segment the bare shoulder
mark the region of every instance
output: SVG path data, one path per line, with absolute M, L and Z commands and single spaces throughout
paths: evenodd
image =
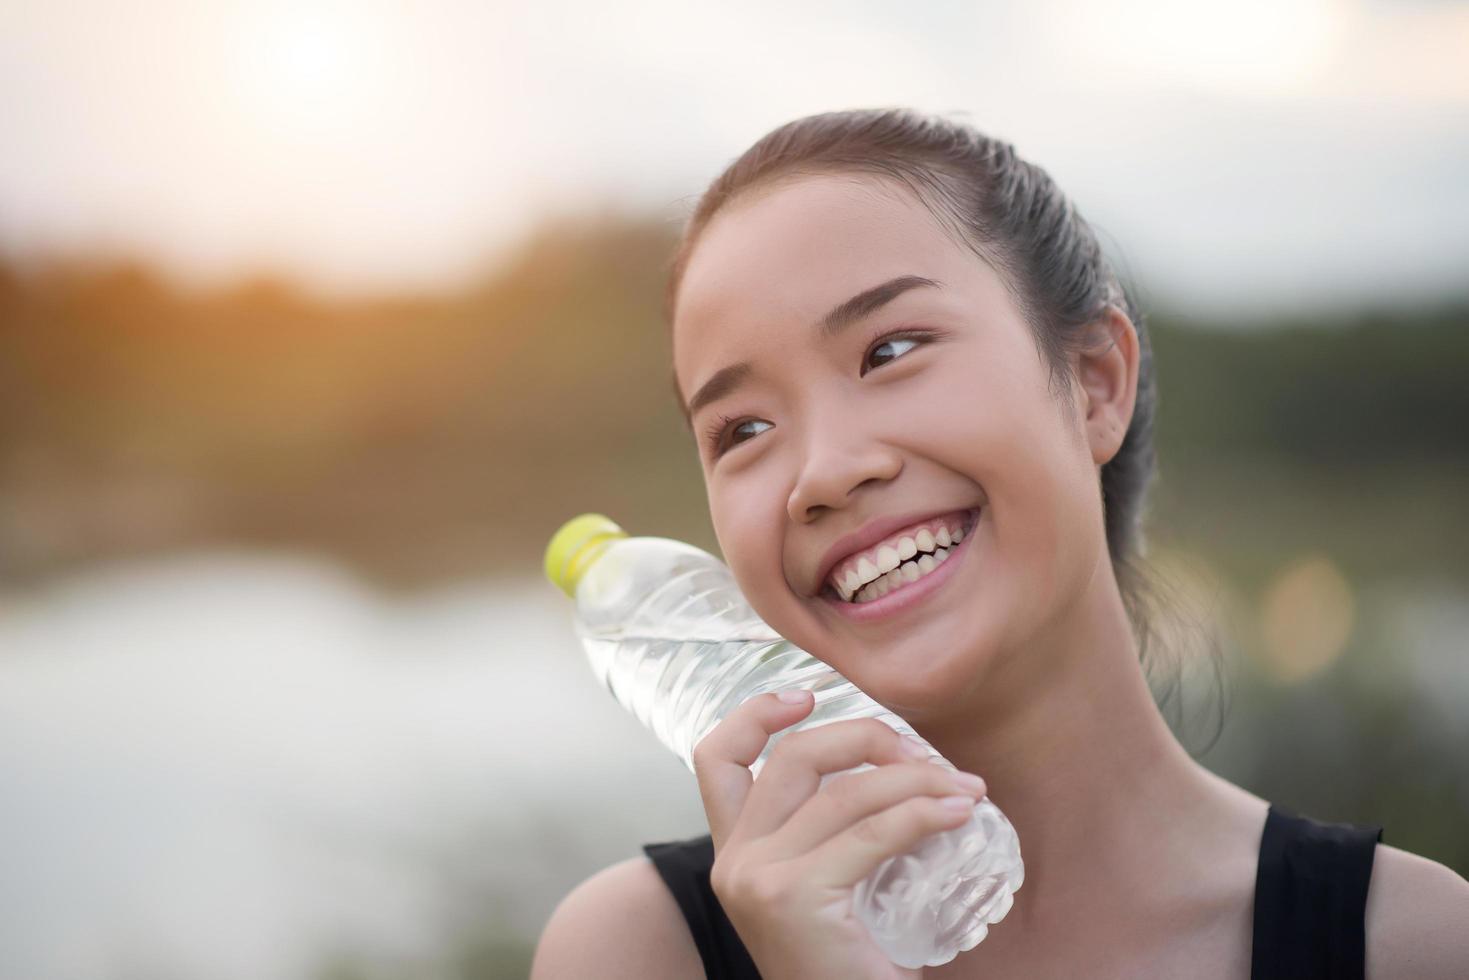
M 605 868 L 578 885 L 558 904 L 542 933 L 533 959 L 530 980 L 582 980 L 587 977 L 662 980 L 700 980 L 706 973 L 683 915 L 651 862 L 642 855 Z
M 1376 846 L 1365 911 L 1366 977 L 1370 980 L 1390 980 L 1401 977 L 1452 980 L 1469 976 L 1469 882 L 1445 865 L 1379 842 Z

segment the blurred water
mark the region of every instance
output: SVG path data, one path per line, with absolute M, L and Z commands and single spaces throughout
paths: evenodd
M 121 976 L 308 977 L 333 947 L 400 962 L 431 955 L 451 928 L 483 929 L 486 919 L 533 938 L 557 899 L 591 870 L 637 853 L 638 842 L 705 832 L 696 786 L 686 770 L 598 687 L 569 628 L 570 603 L 543 580 L 469 582 L 417 598 L 394 600 L 374 594 L 331 565 L 296 556 L 212 554 L 150 564 L 115 565 L 36 594 L 0 596 L 0 977 L 44 978 Z
M 36 592 L 0 594 L 0 977 L 309 978 L 335 950 L 351 950 L 362 961 L 415 964 L 405 975 L 451 975 L 425 967 L 464 934 L 502 933 L 531 943 L 559 898 L 592 871 L 638 853 L 638 843 L 706 832 L 694 778 L 597 685 L 570 628 L 571 603 L 539 577 L 474 581 L 403 599 L 372 592 L 333 564 L 292 554 L 217 553 L 101 568 Z M 1462 744 L 1469 692 L 1469 598 L 1460 585 L 1416 582 L 1363 590 L 1364 617 L 1374 628 L 1335 668 L 1352 690 L 1397 691 L 1416 706 L 1402 735 L 1440 746 Z M 1252 785 L 1285 738 L 1306 752 L 1290 725 L 1303 726 L 1337 756 L 1367 714 L 1324 684 L 1290 703 L 1238 691 L 1211 768 Z M 1469 810 L 1469 754 L 1441 748 L 1442 771 Z M 1387 759 L 1408 743 L 1383 741 Z

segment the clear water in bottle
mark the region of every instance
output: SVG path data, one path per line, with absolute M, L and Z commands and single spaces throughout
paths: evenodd
M 602 515 L 583 515 L 562 526 L 545 556 L 548 577 L 576 600 L 575 626 L 596 675 L 616 698 L 693 771 L 692 749 L 730 710 L 757 694 L 794 688 L 814 691 L 815 707 L 803 721 L 775 734 L 751 769 L 757 776 L 778 740 L 791 732 L 850 718 L 873 717 L 902 733 L 917 736 L 909 726 L 824 663 L 782 638 L 750 609 L 728 568 L 713 555 L 686 543 L 660 537 L 629 537 Z M 854 890 L 855 911 L 892 962 L 907 968 L 942 965 L 983 940 L 991 924 L 1005 917 L 1024 878 L 1015 829 L 989 798 L 983 798 L 966 824 L 928 837 L 908 853 L 888 859 Z M 930 747 L 934 763 L 955 769 Z M 847 773 L 873 768 L 865 763 Z

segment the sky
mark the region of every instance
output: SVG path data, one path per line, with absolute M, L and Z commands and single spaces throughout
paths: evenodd
M 14 260 L 84 250 L 140 253 L 185 279 L 210 283 L 277 268 L 328 294 L 449 288 L 491 265 L 539 220 L 605 205 L 645 211 L 677 224 L 716 173 L 763 133 L 800 115 L 832 109 L 899 104 L 955 116 L 1007 141 L 1060 182 L 1149 306 L 1242 318 L 1327 307 L 1424 302 L 1462 288 L 1469 249 L 1469 3 L 1450 0 L 1165 0 L 893 3 L 744 0 L 738 5 L 685 0 L 489 2 L 44 2 L 7 0 L 0 11 L 0 248 Z

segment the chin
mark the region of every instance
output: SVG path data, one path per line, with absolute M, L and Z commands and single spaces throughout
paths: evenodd
M 886 646 L 880 653 L 857 659 L 849 647 L 833 661 L 813 650 L 807 651 L 830 664 L 875 701 L 910 720 L 943 716 L 957 709 L 972 687 L 978 666 L 971 655 L 951 645 L 936 655 L 932 641 L 918 635 L 912 645 L 899 643 Z M 864 651 L 854 651 L 860 658 Z
M 964 683 L 956 683 L 952 670 L 913 671 L 900 664 L 895 664 L 894 676 L 874 678 L 870 683 L 874 690 L 863 689 L 875 700 L 909 720 L 945 715 L 956 707 L 966 687 Z

